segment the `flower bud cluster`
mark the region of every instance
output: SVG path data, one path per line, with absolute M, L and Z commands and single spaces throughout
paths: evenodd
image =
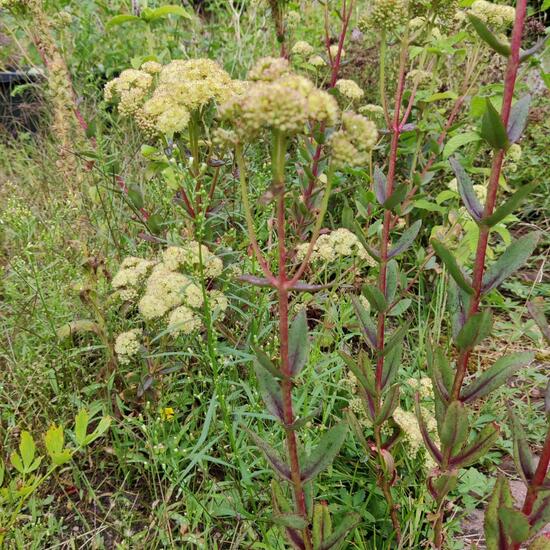
M 505 28 L 513 24 L 515 19 L 515 8 L 511 6 L 500 5 L 484 0 L 476 0 L 471 6 L 469 12 L 491 26 L 497 28 Z
M 378 132 L 375 123 L 363 116 L 352 112 L 345 112 L 342 116 L 342 129 L 334 133 L 330 141 L 332 152 L 333 161 L 336 167 L 342 167 L 346 165 L 355 166 L 360 166 L 365 164 L 368 160 L 368 154 L 375 145 L 378 138 Z
M 359 100 L 364 96 L 364 92 L 354 80 L 341 79 L 337 81 L 335 86 L 342 95 L 349 99 L 354 100 Z
M 360 26 L 366 30 L 370 30 L 392 32 L 396 31 L 399 27 L 405 25 L 408 21 L 408 4 L 407 0 L 374 0 L 369 11 L 361 17 Z

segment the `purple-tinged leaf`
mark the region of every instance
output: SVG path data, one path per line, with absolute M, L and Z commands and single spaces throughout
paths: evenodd
M 540 236 L 540 232 L 532 232 L 511 243 L 505 251 L 495 263 L 489 267 L 483 278 L 482 290 L 483 294 L 486 294 L 498 286 L 508 277 L 525 264 L 537 246 Z
M 402 132 L 407 132 L 414 131 L 417 127 L 418 126 L 414 123 L 406 123 L 408 124 L 404 124 L 401 129 Z
M 402 344 L 400 342 L 390 350 L 385 358 L 383 366 L 381 385 L 382 389 L 384 389 L 389 385 L 391 385 L 396 376 L 401 365 L 402 353 Z
M 469 430 L 468 413 L 463 404 L 458 401 L 454 401 L 449 404 L 441 427 L 440 438 L 442 445 L 442 449 L 451 449 L 451 455 L 459 452 L 467 439 L 469 434 Z
M 319 285 L 310 284 L 303 281 L 298 281 L 288 289 L 298 292 L 306 292 L 313 293 L 328 289 L 334 287 L 335 285 L 334 283 Z
M 416 238 L 419 232 L 420 228 L 422 224 L 421 220 L 417 220 L 414 224 L 409 227 L 406 231 L 404 231 L 400 238 L 397 242 L 391 249 L 388 254 L 388 259 L 393 258 L 402 253 L 406 251 L 412 244 Z
M 349 408 L 346 412 L 346 418 L 348 422 L 355 437 L 362 446 L 367 454 L 367 458 L 373 454 L 373 449 L 371 444 L 367 440 L 364 435 L 363 427 L 355 415 Z
M 369 361 L 365 354 L 361 354 L 359 359 L 357 361 L 350 355 L 340 350 L 339 354 L 349 368 L 356 377 L 361 386 L 365 388 L 366 391 L 374 397 L 376 394 L 373 372 L 369 367 L 371 365 L 364 365 Z
M 534 358 L 533 352 L 518 352 L 500 358 L 488 369 L 481 374 L 461 392 L 461 400 L 466 403 L 470 403 L 486 395 L 500 386 L 504 383 L 518 370 L 530 364 Z
M 396 188 L 392 194 L 383 204 L 384 209 L 389 210 L 394 210 L 396 206 L 402 203 L 407 195 L 409 188 L 407 184 L 399 184 Z
M 340 547 L 346 536 L 361 523 L 361 518 L 359 514 L 355 513 L 349 513 L 344 516 L 339 525 L 336 526 L 334 531 L 328 538 L 324 540 L 319 549 L 320 550 L 332 550 Z
M 362 245 L 371 257 L 378 262 L 380 262 L 380 257 L 379 253 L 370 246 L 366 240 L 363 230 L 360 224 L 357 220 L 354 220 L 353 227 L 352 231 L 358 239 Z
M 518 472 L 526 484 L 528 485 L 534 475 L 536 469 L 534 459 L 522 426 L 517 417 L 510 408 L 509 412 L 512 423 L 513 445 L 513 456 L 517 472 Z
M 514 143 L 518 141 L 524 132 L 528 119 L 530 103 L 532 99 L 530 95 L 526 95 L 515 103 L 511 108 L 507 131 L 510 143 Z
M 510 507 L 501 507 L 498 511 L 499 518 L 504 531 L 513 543 L 520 543 L 526 540 L 529 536 L 530 525 L 526 516 L 521 512 Z
M 533 182 L 524 186 L 523 186 L 514 193 L 511 198 L 498 208 L 495 211 L 492 215 L 482 219 L 480 222 L 489 227 L 493 227 L 513 212 L 519 205 L 531 192 L 538 184 L 538 182 Z
M 388 356 L 393 349 L 401 344 L 409 328 L 410 323 L 405 321 L 398 329 L 393 332 L 386 342 L 382 354 L 384 356 Z
M 452 336 L 455 341 L 459 333 L 465 325 L 467 318 L 467 311 L 469 300 L 469 295 L 459 288 L 455 281 L 451 278 L 448 285 L 448 307 L 451 319 L 451 328 Z
M 284 422 L 284 409 L 281 388 L 275 377 L 260 365 L 259 361 L 255 360 L 254 363 L 254 368 L 257 380 L 260 394 L 268 411 L 282 422 Z
M 387 182 L 386 177 L 383 173 L 378 166 L 375 166 L 374 175 L 374 189 L 376 197 L 381 206 L 387 201 L 386 190 Z
M 430 436 L 426 425 L 422 416 L 420 405 L 420 398 L 418 392 L 415 396 L 415 411 L 421 433 L 425 444 L 427 449 L 433 457 L 435 462 L 439 465 L 442 463 L 443 457 L 441 452 L 433 441 Z
M 291 481 L 291 475 L 290 468 L 273 448 L 255 433 L 251 430 L 245 427 L 244 429 L 249 435 L 257 447 L 261 449 L 270 465 L 281 478 L 287 481 Z
M 380 290 L 376 286 L 368 285 L 364 285 L 362 291 L 363 294 L 367 299 L 372 309 L 378 312 L 383 312 L 387 309 L 388 305 L 384 296 Z
M 546 43 L 546 38 L 542 37 L 536 42 L 534 46 L 526 50 L 521 50 L 520 59 L 520 64 L 527 60 L 533 55 L 542 49 L 543 49 Z
M 360 325 L 361 331 L 366 342 L 373 350 L 377 350 L 377 338 L 376 329 L 367 311 L 356 296 L 352 296 L 351 299 L 358 320 Z
M 550 416 L 550 382 L 549 380 L 545 393 L 545 412 L 547 416 Z
M 280 371 L 267 354 L 257 346 L 251 346 L 251 348 L 259 365 L 269 372 L 273 377 L 278 378 L 283 378 L 282 374 Z
M 471 281 L 464 273 L 451 252 L 438 240 L 434 238 L 431 241 L 432 246 L 437 255 L 443 263 L 451 276 L 459 287 L 464 291 L 470 295 L 474 294 Z
M 324 433 L 317 446 L 308 457 L 304 460 L 301 473 L 303 483 L 309 481 L 315 477 L 322 471 L 330 465 L 338 453 L 345 439 L 348 427 L 346 422 L 341 422 L 334 426 Z
M 292 323 L 289 332 L 289 357 L 290 371 L 292 376 L 297 376 L 306 364 L 308 358 L 310 345 L 308 333 L 308 325 L 305 310 L 301 310 Z
M 286 527 L 300 531 L 307 527 L 307 522 L 304 517 L 297 514 L 289 513 L 281 513 L 279 514 L 274 514 L 271 518 L 273 522 L 277 525 L 281 526 Z
M 428 369 L 430 377 L 432 381 L 433 387 L 436 394 L 443 403 L 447 403 L 449 399 L 449 392 L 453 382 L 453 374 L 448 361 L 442 349 L 438 347 L 434 350 L 430 343 L 428 346 Z
M 499 476 L 496 481 L 495 485 L 486 509 L 484 521 L 484 526 L 485 540 L 487 548 L 497 550 L 510 548 L 499 514 L 499 510 L 504 507 L 513 507 L 513 501 L 508 482 L 503 476 Z
M 542 298 L 534 298 L 536 299 L 527 303 L 527 308 L 531 316 L 541 331 L 544 338 L 550 343 L 550 326 L 547 321 L 544 312 L 542 308 L 544 302 Z
M 449 161 L 457 179 L 457 187 L 462 200 L 466 208 L 472 217 L 476 222 L 480 221 L 483 215 L 483 208 L 474 190 L 472 181 L 458 160 L 454 158 L 450 158 Z
M 374 423 L 375 426 L 380 426 L 386 422 L 392 415 L 399 404 L 399 385 L 397 384 L 390 388 L 385 398 L 382 403 L 378 416 L 375 418 Z
M 535 535 L 537 533 L 547 525 L 550 521 L 550 494 L 539 499 L 534 510 L 530 516 L 529 520 L 531 525 L 531 535 Z
M 472 349 L 487 337 L 489 336 L 492 328 L 492 315 L 491 310 L 487 309 L 470 316 L 457 336 L 456 341 L 457 347 L 462 350 L 467 349 Z
M 272 287 L 274 286 L 268 279 L 251 275 L 239 275 L 238 280 L 251 284 L 255 286 L 264 287 Z
M 320 548 L 323 541 L 329 537 L 332 532 L 332 524 L 330 512 L 328 508 L 328 504 L 326 502 L 322 502 L 315 505 L 313 509 L 312 541 L 314 550 Z
M 287 538 L 294 549 L 299 550 L 305 550 L 305 545 L 301 534 L 297 530 L 287 527 L 285 530 Z
M 499 433 L 499 427 L 494 423 L 492 423 L 483 428 L 476 438 L 474 442 L 465 448 L 461 453 L 450 460 L 450 466 L 458 468 L 463 468 L 474 463 L 490 449 L 498 437 Z

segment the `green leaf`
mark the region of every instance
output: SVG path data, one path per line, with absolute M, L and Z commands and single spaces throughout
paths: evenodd
M 386 396 L 383 402 L 379 413 L 374 422 L 374 426 L 380 426 L 386 422 L 392 415 L 399 404 L 399 386 L 400 385 L 396 384 L 391 387 Z
M 415 396 L 415 412 L 423 439 L 427 449 L 432 456 L 437 465 L 441 465 L 443 459 L 443 455 L 435 443 L 430 436 L 430 435 L 422 415 L 420 404 L 420 399 L 418 393 Z
M 521 512 L 509 507 L 501 507 L 498 511 L 499 518 L 505 532 L 512 542 L 517 543 L 525 541 L 529 536 L 530 525 L 526 516 Z
M 449 161 L 457 179 L 457 187 L 462 200 L 466 208 L 474 220 L 478 222 L 482 219 L 484 208 L 480 203 L 474 190 L 472 181 L 460 163 L 456 159 L 452 158 Z
M 52 424 L 44 436 L 44 440 L 45 446 L 49 456 L 51 457 L 54 455 L 59 454 L 63 450 L 64 442 L 64 434 L 63 427 Z
M 13 466 L 19 473 L 24 474 L 26 471 L 25 466 L 24 466 L 20 456 L 19 455 L 16 451 L 13 451 L 10 456 L 10 461 Z
M 334 550 L 340 547 L 340 546 L 344 541 L 346 536 L 361 523 L 361 517 L 356 513 L 347 513 L 340 523 L 335 529 L 331 536 L 326 539 L 322 544 L 319 550 Z
M 324 540 L 330 536 L 332 532 L 332 526 L 330 514 L 327 503 L 322 502 L 314 506 L 312 533 L 312 540 L 314 549 L 319 548 Z
M 514 193 L 511 198 L 498 208 L 497 208 L 493 214 L 481 220 L 483 224 L 492 227 L 500 222 L 514 211 L 519 205 L 537 186 L 539 182 L 533 182 L 523 186 Z
M 377 350 L 377 337 L 376 328 L 371 319 L 369 314 L 359 299 L 355 296 L 351 296 L 351 300 L 358 320 L 360 325 L 361 332 L 366 342 L 373 350 Z
M 254 361 L 254 368 L 258 384 L 259 391 L 262 398 L 269 413 L 277 418 L 284 423 L 284 410 L 282 393 L 280 385 L 270 372 L 261 367 L 258 361 Z
M 406 298 L 399 301 L 388 313 L 388 315 L 396 317 L 400 316 L 408 309 L 412 302 L 412 300 L 408 298 Z
M 518 239 L 511 244 L 494 264 L 490 266 L 483 277 L 482 290 L 483 294 L 486 294 L 498 286 L 508 277 L 525 264 L 537 246 L 540 236 L 540 232 L 532 232 Z
M 252 345 L 251 348 L 259 365 L 271 374 L 274 378 L 282 378 L 282 375 L 280 371 L 265 352 L 258 347 Z
M 288 513 L 284 514 L 276 514 L 272 516 L 272 521 L 276 524 L 280 526 L 287 527 L 301 531 L 307 527 L 307 521 L 303 517 L 296 514 Z
M 473 289 L 470 281 L 463 272 L 452 253 L 439 241 L 433 238 L 430 242 L 440 260 L 443 262 L 449 273 L 460 288 L 470 295 L 473 295 Z
M 406 196 L 408 191 L 408 184 L 399 184 L 396 188 L 392 194 L 382 205 L 386 210 L 394 210 L 395 207 L 402 203 Z
M 463 404 L 458 401 L 454 401 L 449 404 L 446 412 L 442 426 L 440 437 L 443 448 L 451 449 L 451 454 L 455 454 L 460 451 L 467 439 L 469 434 L 469 428 L 468 413 Z
M 133 22 L 142 20 L 138 16 L 127 14 L 120 14 L 113 17 L 108 21 L 106 25 L 106 29 L 109 30 L 113 27 L 123 24 L 127 22 Z
M 273 448 L 255 433 L 244 426 L 245 430 L 254 442 L 257 447 L 263 452 L 269 464 L 278 475 L 283 479 L 287 481 L 291 481 L 291 477 L 290 468 Z
M 506 149 L 509 144 L 507 134 L 501 117 L 493 105 L 489 98 L 486 98 L 486 109 L 482 119 L 481 134 L 488 144 L 495 150 Z
M 21 434 L 19 446 L 19 450 L 25 470 L 29 472 L 29 469 L 32 465 L 35 457 L 35 453 L 36 449 L 35 443 L 31 435 L 28 431 L 23 431 Z
M 477 379 L 461 391 L 461 400 L 466 403 L 470 403 L 477 399 L 483 397 L 500 386 L 519 369 L 528 365 L 533 361 L 535 355 L 531 352 L 518 352 L 500 358 L 487 370 L 477 377 Z
M 371 369 L 365 367 L 364 363 L 367 359 L 364 353 L 360 356 L 363 361 L 360 360 L 356 362 L 351 356 L 340 350 L 339 354 L 345 362 L 348 367 L 356 377 L 363 388 L 372 396 L 376 396 L 374 377 Z
M 391 249 L 388 254 L 388 258 L 391 259 L 404 252 L 411 246 L 419 233 L 422 222 L 421 220 L 418 220 L 406 230 L 403 233 L 400 238 L 397 242 Z
M 450 278 L 448 286 L 448 308 L 451 319 L 451 328 L 452 338 L 456 341 L 458 334 L 463 327 L 466 321 L 470 298 L 468 293 L 459 288 L 453 278 Z
M 515 415 L 512 410 L 509 411 L 512 424 L 513 446 L 513 456 L 517 471 L 528 486 L 533 477 L 536 469 L 534 459 L 523 428 L 516 415 Z
M 381 384 L 383 389 L 392 383 L 397 375 L 402 359 L 402 343 L 400 340 L 387 354 L 384 361 L 383 367 Z
M 457 336 L 456 341 L 457 346 L 462 350 L 473 348 L 483 340 L 490 334 L 492 327 L 492 312 L 488 309 L 471 316 L 466 322 L 464 326 Z
M 474 441 L 474 442 L 464 448 L 461 453 L 450 460 L 451 465 L 458 468 L 463 468 L 474 463 L 492 447 L 499 435 L 499 430 L 496 424 L 492 423 L 483 428 Z
M 110 416 L 103 416 L 97 426 L 91 434 L 87 436 L 84 442 L 84 445 L 88 445 L 103 435 L 109 428 L 111 424 L 112 420 Z
M 503 548 L 508 548 L 508 542 L 505 535 L 499 514 L 499 510 L 506 506 L 508 507 L 513 506 L 513 501 L 507 480 L 503 476 L 499 476 L 496 482 L 490 499 L 485 512 L 484 525 L 485 539 L 487 550 L 500 550 Z
M 128 188 L 127 194 L 128 198 L 136 209 L 141 209 L 144 205 L 144 201 L 142 192 L 139 186 L 135 184 L 131 184 Z
M 481 135 L 477 132 L 472 131 L 456 135 L 450 138 L 447 142 L 444 148 L 443 153 L 443 158 L 448 158 L 456 151 L 461 147 L 470 143 L 477 142 L 481 140 Z
M 447 403 L 452 385 L 454 376 L 448 360 L 445 355 L 444 351 L 439 347 L 432 349 L 431 344 L 428 347 L 428 370 L 434 390 L 436 394 L 442 402 Z
M 89 320 L 78 320 L 66 324 L 61 326 L 57 331 L 57 337 L 61 340 L 68 338 L 74 334 L 80 334 L 90 332 L 100 335 L 102 331 L 100 327 L 96 322 Z
M 292 323 L 289 333 L 289 359 L 291 375 L 296 376 L 301 372 L 307 361 L 309 353 L 310 344 L 308 334 L 308 328 L 305 310 L 301 310 Z
M 424 102 L 429 103 L 441 100 L 445 100 L 447 99 L 454 100 L 458 99 L 458 95 L 454 92 L 449 90 L 450 91 L 436 93 L 431 95 L 430 97 L 424 100 Z
M 550 343 L 550 326 L 547 321 L 542 307 L 544 302 L 542 298 L 535 298 L 534 300 L 527 303 L 527 308 L 531 316 L 541 331 L 544 338 Z
M 380 290 L 376 286 L 364 285 L 362 291 L 365 296 L 373 309 L 379 312 L 383 312 L 387 309 L 387 305 L 386 300 L 384 296 Z
M 379 203 L 382 205 L 385 203 L 388 197 L 386 195 L 386 188 L 387 182 L 386 177 L 383 173 L 378 166 L 375 166 L 374 175 L 374 187 L 375 195 Z
M 321 438 L 317 446 L 304 462 L 302 468 L 302 481 L 307 482 L 315 477 L 330 465 L 338 453 L 345 439 L 348 427 L 346 422 L 341 422 L 327 431 Z
M 394 300 L 396 293 L 398 284 L 399 272 L 398 263 L 394 260 L 390 260 L 387 265 L 386 280 L 386 300 L 388 304 L 391 304 Z
M 531 95 L 526 95 L 515 103 L 512 105 L 508 125 L 507 132 L 510 143 L 514 143 L 518 141 L 522 135 L 527 124 L 531 99 Z
M 192 19 L 190 15 L 182 6 L 176 5 L 165 5 L 154 9 L 150 9 L 144 12 L 142 17 L 147 21 L 153 21 L 170 15 L 174 15 L 188 19 Z
M 537 533 L 547 525 L 550 521 L 550 495 L 541 496 L 535 504 L 535 508 L 530 517 L 531 525 L 532 525 L 530 534 L 533 535 Z M 545 547 L 538 547 L 538 550 L 548 550 L 547 546 Z M 534 550 L 530 545 L 529 550 Z
M 79 446 L 84 446 L 87 434 L 88 425 L 89 421 L 89 415 L 87 409 L 81 409 L 78 413 L 75 418 L 75 437 L 76 441 Z
M 467 14 L 467 15 L 472 25 L 479 36 L 484 41 L 496 52 L 506 57 L 509 57 L 511 53 L 510 45 L 502 42 L 492 33 L 481 19 L 470 13 Z

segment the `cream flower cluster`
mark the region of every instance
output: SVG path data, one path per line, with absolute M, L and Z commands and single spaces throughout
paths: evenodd
M 397 407 L 392 416 L 395 421 L 403 431 L 406 440 L 410 448 L 415 455 L 424 445 L 422 436 L 416 415 L 412 412 L 406 411 L 400 407 Z M 433 433 L 437 433 L 437 423 L 433 414 L 424 407 L 420 407 L 429 432 Z
M 292 48 L 291 52 L 296 55 L 305 57 L 313 54 L 314 50 L 313 46 L 312 46 L 306 41 L 297 41 Z
M 346 165 L 355 166 L 361 166 L 367 163 L 368 159 L 368 154 L 375 145 L 378 138 L 378 132 L 375 123 L 362 116 L 352 112 L 345 112 L 342 116 L 342 129 L 334 133 L 330 141 L 332 151 L 333 161 L 337 167 L 342 167 Z
M 499 28 L 503 28 L 513 24 L 515 17 L 515 8 L 511 6 L 500 5 L 484 0 L 476 0 L 470 8 L 470 13 L 490 25 Z
M 247 75 L 252 82 L 241 96 L 235 96 L 222 106 L 220 110 L 223 118 L 231 122 L 239 139 L 246 140 L 253 139 L 263 129 L 272 129 L 291 134 L 296 134 L 304 131 L 307 122 L 318 122 L 332 126 L 338 121 L 339 111 L 335 99 L 329 94 L 316 88 L 309 79 L 291 72 L 288 61 L 281 58 L 262 58 Z
M 193 281 L 200 273 L 200 267 L 202 262 L 203 274 L 208 279 L 214 279 L 223 272 L 223 262 L 205 246 L 193 240 L 180 247 L 171 246 L 164 250 L 159 261 L 152 261 L 134 257 L 128 257 L 123 261 L 119 270 L 113 278 L 112 285 L 124 301 L 136 301 L 140 313 L 145 321 L 160 319 L 168 315 L 168 328 L 175 333 L 189 334 L 202 326 L 202 321 L 198 311 L 204 304 L 205 297 L 201 287 Z M 227 298 L 221 291 L 215 289 L 207 291 L 208 302 L 212 312 L 218 318 L 222 317 L 229 305 Z
M 339 79 L 335 86 L 341 94 L 349 99 L 354 100 L 359 100 L 364 96 L 364 92 L 355 81 L 346 79 Z
M 128 69 L 106 85 L 104 95 L 107 101 L 118 100 L 119 112 L 124 116 L 132 116 L 143 130 L 150 134 L 163 134 L 171 136 L 184 130 L 188 125 L 192 112 L 200 110 L 212 102 L 219 103 L 226 101 L 234 94 L 242 94 L 245 83 L 235 80 L 214 61 L 207 59 L 192 59 L 190 60 L 175 60 L 165 65 L 150 61 L 143 64 L 140 70 Z
M 318 68 L 321 67 L 325 66 L 327 64 L 325 60 L 319 55 L 313 55 L 308 59 L 308 63 L 314 67 Z
M 130 363 L 131 358 L 138 354 L 141 346 L 142 329 L 132 329 L 118 335 L 115 341 L 114 349 L 121 364 L 126 364 Z
M 374 267 L 376 264 L 355 235 L 347 229 L 340 228 L 329 233 L 319 236 L 314 246 L 311 256 L 311 261 L 333 262 L 340 258 L 356 258 L 364 261 L 369 265 Z M 310 243 L 302 243 L 297 248 L 297 259 L 302 260 L 306 254 Z
M 408 21 L 408 4 L 407 0 L 374 0 L 373 4 L 369 12 L 362 17 L 359 24 L 366 29 L 391 32 L 403 25 Z
M 429 3 L 422 0 L 412 0 L 409 4 L 410 15 L 417 18 L 420 16 L 426 18 L 435 15 L 439 22 L 447 22 L 454 17 L 459 6 L 459 0 L 431 0 Z

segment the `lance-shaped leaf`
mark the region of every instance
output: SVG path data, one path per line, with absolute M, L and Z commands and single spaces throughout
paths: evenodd
M 399 385 L 397 384 L 390 388 L 383 402 L 378 415 L 373 423 L 377 426 L 384 424 L 392 415 L 395 410 L 399 404 Z
M 532 99 L 530 95 L 526 95 L 515 103 L 511 108 L 507 131 L 510 143 L 514 143 L 518 141 L 524 132 L 528 119 L 530 103 Z
M 470 13 L 467 13 L 468 17 L 477 34 L 485 42 L 496 52 L 506 57 L 510 56 L 511 52 L 510 45 L 502 42 L 493 34 L 481 19 Z
M 369 314 L 356 296 L 352 296 L 351 299 L 361 330 L 361 332 L 366 342 L 372 349 L 377 350 L 377 338 L 376 329 L 371 319 Z
M 500 115 L 493 105 L 489 98 L 486 98 L 486 108 L 482 118 L 481 131 L 481 135 L 485 140 L 494 150 L 506 149 L 509 143 L 507 133 Z
M 456 340 L 458 334 L 462 329 L 467 319 L 467 310 L 469 302 L 469 295 L 461 289 L 458 286 L 455 281 L 451 278 L 448 285 L 448 308 L 451 319 L 451 329 L 453 340 Z
M 474 220 L 478 222 L 480 221 L 483 215 L 483 208 L 474 190 L 472 181 L 460 163 L 455 158 L 451 158 L 449 161 L 457 179 L 457 187 L 462 200 L 466 208 Z
M 376 197 L 379 203 L 383 205 L 387 199 L 386 192 L 387 181 L 385 176 L 378 166 L 375 166 L 374 175 L 374 189 Z
M 383 312 L 387 309 L 387 305 L 386 300 L 384 296 L 380 290 L 376 286 L 365 285 L 362 290 L 363 294 L 367 299 L 373 309 L 379 312 Z
M 130 21 L 134 22 L 136 21 L 140 21 L 139 17 L 135 15 L 125 14 L 120 14 L 113 17 L 108 21 L 106 25 L 106 29 L 108 30 L 115 26 L 117 26 Z
M 533 352 L 517 352 L 500 358 L 488 369 L 479 376 L 461 392 L 461 400 L 466 403 L 470 403 L 477 399 L 485 396 L 503 384 L 518 370 L 530 364 L 534 358 Z
M 387 265 L 386 278 L 386 300 L 388 304 L 391 304 L 394 300 L 396 294 L 398 282 L 399 274 L 399 270 L 397 262 L 394 260 L 390 260 Z
M 316 285 L 307 283 L 301 280 L 299 280 L 288 289 L 297 292 L 304 292 L 313 293 L 318 292 L 322 290 L 325 290 L 335 285 L 332 283 L 321 285 Z
M 494 422 L 484 427 L 478 435 L 472 444 L 465 447 L 461 453 L 450 460 L 450 465 L 457 468 L 463 468 L 474 463 L 491 448 L 498 437 L 499 433 L 498 427 Z
M 286 526 L 285 531 L 288 540 L 292 546 L 296 550 L 305 550 L 305 545 L 304 541 L 300 532 L 296 530 Z
M 391 385 L 397 374 L 401 365 L 402 353 L 402 349 L 403 347 L 401 342 L 400 342 L 391 349 L 385 358 L 383 365 L 381 385 L 381 389 L 385 389 L 388 385 Z
M 366 439 L 364 434 L 363 427 L 353 412 L 348 409 L 346 412 L 346 418 L 356 439 L 362 446 L 366 453 L 366 458 L 368 458 L 373 452 L 371 445 Z
M 430 342 L 428 344 L 428 369 L 434 390 L 439 398 L 446 404 L 448 400 L 453 382 L 453 372 L 443 350 L 438 346 L 434 350 Z
M 383 207 L 387 210 L 393 210 L 397 206 L 402 203 L 406 196 L 408 191 L 408 184 L 399 184 L 396 188 L 390 197 L 383 203 Z
M 463 350 L 473 348 L 483 340 L 490 334 L 492 327 L 492 312 L 488 309 L 471 316 L 466 322 L 464 326 L 457 336 L 456 343 L 459 348 Z
M 443 459 L 442 454 L 430 436 L 426 425 L 423 418 L 421 411 L 419 394 L 417 393 L 415 397 L 415 411 L 421 433 L 426 447 L 434 459 L 436 464 L 440 465 Z
M 456 283 L 460 288 L 470 295 L 473 294 L 473 290 L 471 286 L 471 282 L 463 272 L 452 253 L 439 241 L 436 239 L 432 239 L 431 242 L 433 248 L 437 255 L 441 260 Z
M 535 472 L 535 462 L 524 431 L 522 426 L 517 417 L 510 408 L 509 414 L 512 422 L 513 446 L 513 455 L 516 469 L 526 484 L 528 484 L 533 477 Z
M 284 408 L 281 388 L 276 378 L 269 372 L 259 365 L 257 359 L 254 363 L 254 368 L 258 384 L 259 391 L 262 398 L 268 411 L 282 422 L 284 422 Z
M 272 282 L 265 278 L 245 274 L 238 276 L 238 280 L 251 284 L 255 286 L 264 287 L 274 287 Z
M 436 495 L 440 498 L 447 495 L 451 491 L 455 488 L 458 482 L 458 477 L 456 473 L 446 474 L 441 475 L 436 479 L 434 480 L 433 485 L 436 491 Z
M 549 380 L 545 393 L 545 399 L 544 401 L 545 405 L 545 412 L 547 416 L 550 416 L 550 380 Z
M 416 238 L 420 230 L 422 224 L 422 220 L 418 220 L 403 233 L 397 242 L 391 249 L 388 254 L 388 258 L 391 259 L 404 252 L 410 247 Z
M 291 375 L 293 376 L 297 376 L 305 365 L 308 359 L 310 344 L 308 334 L 308 328 L 305 310 L 301 310 L 292 323 L 289 333 L 289 359 Z
M 550 523 L 550 495 L 545 495 L 544 497 L 540 497 L 537 502 L 533 511 L 530 517 L 531 529 L 530 535 L 534 535 L 537 533 L 549 523 Z
M 541 331 L 544 338 L 550 343 L 550 326 L 547 321 L 544 312 L 542 308 L 543 302 L 542 298 L 536 298 L 536 299 L 527 303 L 527 308 L 531 316 Z
M 377 395 L 376 394 L 374 376 L 371 369 L 365 367 L 368 362 L 368 359 L 364 353 L 361 353 L 357 361 L 347 353 L 340 351 L 339 354 L 345 362 L 348 367 L 356 377 L 361 385 L 367 392 L 373 396 Z
M 526 540 L 529 536 L 529 532 L 530 526 L 527 517 L 521 512 L 510 507 L 501 507 L 498 512 L 499 518 L 504 531 L 511 541 L 515 543 L 520 543 Z
M 251 438 L 257 447 L 261 449 L 270 465 L 277 474 L 283 479 L 287 481 L 291 481 L 291 473 L 289 467 L 275 450 L 266 442 L 254 432 L 248 428 L 244 427 L 245 430 Z
M 387 356 L 395 347 L 401 344 L 408 330 L 410 323 L 406 322 L 401 325 L 398 329 L 393 332 L 391 336 L 384 345 L 384 349 L 382 353 L 383 356 Z
M 469 430 L 468 413 L 463 404 L 458 401 L 453 401 L 447 408 L 441 430 L 440 437 L 443 448 L 451 449 L 451 454 L 455 454 L 460 451 L 463 445 L 467 439 L 469 434 Z
M 320 547 L 323 541 L 331 535 L 332 531 L 332 524 L 329 510 L 328 509 L 328 505 L 324 502 L 314 505 L 312 532 L 313 549 L 316 549 Z
M 288 513 L 282 514 L 274 514 L 271 519 L 277 525 L 290 528 L 301 531 L 307 527 L 307 521 L 301 516 L 296 514 Z
M 380 262 L 380 257 L 379 253 L 375 250 L 369 244 L 366 240 L 363 230 L 360 224 L 357 220 L 354 220 L 353 225 L 353 229 L 352 231 L 358 239 L 361 244 L 372 258 L 378 262 Z
M 252 351 L 254 352 L 257 363 L 274 377 L 277 378 L 282 378 L 282 374 L 280 371 L 267 354 L 257 346 L 251 346 Z
M 361 523 L 361 517 L 356 513 L 347 513 L 331 535 L 325 540 L 323 542 L 319 550 L 334 550 L 340 547 L 348 534 Z
M 540 236 L 540 232 L 532 232 L 518 239 L 511 244 L 494 264 L 488 269 L 483 278 L 482 289 L 484 295 L 493 289 L 499 286 L 505 279 L 511 275 L 518 269 L 523 266 L 536 248 Z
M 538 184 L 538 182 L 534 182 L 523 186 L 514 193 L 511 198 L 498 208 L 495 211 L 492 215 L 482 219 L 482 223 L 490 227 L 493 227 L 513 212 L 519 205 L 532 191 Z
M 495 485 L 485 512 L 484 523 L 484 527 L 485 539 L 487 550 L 499 550 L 509 547 L 508 542 L 498 511 L 504 507 L 513 507 L 513 501 L 507 480 L 503 476 L 499 476 L 496 481 Z
M 302 481 L 306 482 L 314 478 L 322 471 L 330 465 L 338 453 L 345 439 L 347 430 L 347 423 L 341 422 L 324 433 L 317 446 L 311 454 L 306 459 L 303 464 L 302 471 Z
M 174 15 L 186 18 L 187 19 L 191 19 L 190 15 L 182 6 L 176 5 L 165 5 L 160 7 L 148 10 L 143 12 L 142 17 L 147 21 L 153 21 L 165 17 L 169 15 Z

